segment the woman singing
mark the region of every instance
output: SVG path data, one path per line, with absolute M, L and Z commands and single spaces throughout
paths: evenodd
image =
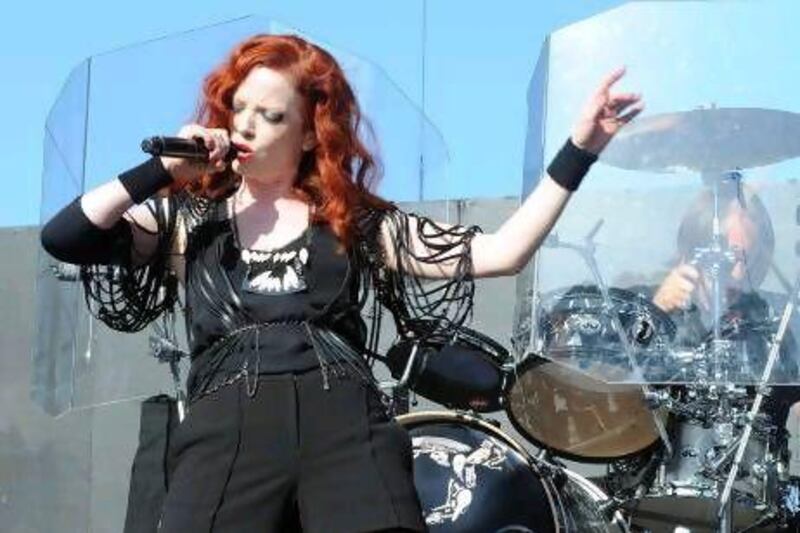
M 413 482 L 411 444 L 405 430 L 391 419 L 366 359 L 377 348 L 377 312 L 369 329 L 360 314 L 369 294 L 392 313 L 400 336 L 440 335 L 460 326 L 471 311 L 474 278 L 515 274 L 524 266 L 545 237 L 586 172 L 613 135 L 642 109 L 638 94 L 609 94 L 623 70 L 610 74 L 590 98 L 569 139 L 525 203 L 493 234 L 481 233 L 477 227 L 450 226 L 403 211 L 369 191 L 377 175 L 375 162 L 358 138 L 359 109 L 352 90 L 331 54 L 297 36 L 257 35 L 237 45 L 224 63 L 206 78 L 197 123 L 182 127 L 179 137 L 202 139 L 210 152 L 208 163 L 157 156 L 77 198 L 43 227 L 42 246 L 57 259 L 82 265 L 87 296 L 97 317 L 118 331 L 136 331 L 176 305 L 179 283 L 185 288 L 185 316 L 192 362 L 187 384 L 188 413 L 171 440 L 169 489 L 162 511 L 160 532 L 257 532 L 301 529 L 314 532 L 425 531 Z M 226 156 L 233 145 L 239 155 L 229 164 Z

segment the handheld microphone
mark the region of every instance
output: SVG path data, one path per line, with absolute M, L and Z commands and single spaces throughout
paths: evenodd
M 144 139 L 141 144 L 141 150 L 154 156 L 161 156 L 182 158 L 208 162 L 209 152 L 202 138 L 197 137 L 190 139 L 178 137 L 154 136 L 149 138 Z M 235 146 L 231 145 L 225 157 L 225 161 L 229 162 L 236 158 L 238 151 Z

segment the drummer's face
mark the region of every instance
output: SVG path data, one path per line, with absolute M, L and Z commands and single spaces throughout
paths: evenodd
M 244 144 L 253 150 L 252 155 L 242 160 L 238 158 L 232 164 L 232 170 L 246 177 L 266 183 L 293 181 L 304 151 L 313 148 L 313 134 L 306 130 L 304 115 L 304 103 L 290 78 L 281 72 L 262 66 L 253 68 L 237 88 L 232 98 L 231 142 Z
M 753 222 L 742 209 L 734 208 L 723 221 L 722 229 L 726 237 L 729 249 L 734 252 L 735 257 L 733 266 L 730 272 L 730 284 L 737 288 L 750 284 L 759 285 L 761 280 L 749 279 L 753 273 L 748 271 L 748 261 L 755 261 L 759 252 L 757 244 L 757 229 Z

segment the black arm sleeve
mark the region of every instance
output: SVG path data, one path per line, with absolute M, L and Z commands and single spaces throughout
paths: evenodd
M 471 317 L 473 307 L 474 285 L 472 270 L 471 241 L 482 230 L 477 226 L 443 226 L 427 217 L 393 208 L 379 213 L 374 211 L 367 219 L 365 240 L 373 273 L 373 282 L 378 300 L 392 313 L 399 333 L 404 336 L 448 338 Z M 429 264 L 455 264 L 453 276 L 447 279 L 422 279 L 416 276 L 405 267 L 408 260 Z M 392 247 L 397 265 L 392 270 L 387 266 L 383 246 Z M 382 224 L 388 225 L 389 240 L 381 247 L 380 228 Z
M 95 264 L 125 264 L 129 258 L 133 238 L 129 223 L 122 218 L 110 229 L 101 229 L 89 220 L 80 205 L 80 196 L 59 212 L 43 227 L 40 237 L 43 248 L 51 255 L 61 261 L 78 265 Z
M 144 204 L 158 229 L 153 234 L 157 240 L 155 250 L 144 263 L 134 263 L 132 253 L 134 246 L 132 224 L 139 225 L 123 218 L 110 229 L 102 229 L 93 224 L 80 207 L 80 197 L 63 209 L 44 226 L 40 237 L 43 248 L 58 260 L 81 265 L 81 279 L 88 309 L 100 320 L 114 330 L 132 332 L 141 330 L 166 310 L 173 308 L 177 299 L 177 281 L 170 264 L 179 211 L 203 213 L 207 203 L 180 192 L 165 198 L 151 198 L 157 191 L 171 183 L 171 178 L 157 157 L 152 159 L 120 175 L 120 181 L 135 202 Z
M 84 264 L 81 268 L 81 278 L 88 307 L 98 318 L 111 328 L 119 331 L 132 332 L 141 330 L 165 311 L 173 307 L 177 298 L 177 280 L 170 266 L 172 245 L 175 234 L 180 200 L 174 195 L 164 199 L 151 200 L 145 203 L 158 228 L 155 234 L 157 238 L 156 250 L 144 264 L 133 264 L 130 245 L 123 261 L 116 264 L 108 263 Z
M 80 196 L 53 217 L 42 229 L 41 242 L 45 250 L 57 259 L 68 263 L 85 265 L 96 264 L 112 265 L 127 264 L 133 239 L 130 224 L 122 218 L 110 229 L 99 228 L 88 219 L 80 205 Z M 141 204 L 162 188 L 167 186 L 172 182 L 172 178 L 163 165 L 159 157 L 153 157 L 143 163 L 121 174 L 118 179 L 136 204 Z

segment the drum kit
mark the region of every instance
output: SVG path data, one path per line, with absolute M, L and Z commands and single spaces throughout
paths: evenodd
M 536 351 L 514 359 L 504 347 L 474 330 L 462 328 L 447 342 L 400 341 L 386 356 L 397 390 L 414 392 L 449 409 L 398 414 L 397 421 L 408 430 L 413 443 L 414 477 L 428 527 L 433 532 L 526 532 L 795 531 L 800 523 L 800 485 L 789 476 L 787 434 L 763 408 L 776 372 L 797 377 L 797 367 L 787 368 L 797 353 L 785 354 L 792 335 L 786 335 L 800 281 L 788 289 L 784 313 L 755 322 L 729 320 L 724 312 L 724 274 L 734 262 L 720 229 L 720 187 L 742 175 L 725 169 L 758 166 L 800 155 L 800 115 L 757 109 L 706 109 L 645 118 L 625 129 L 608 151 L 606 161 L 619 167 L 663 171 L 678 167 L 699 170 L 713 194 L 713 234 L 707 247 L 697 251 L 695 264 L 704 272 L 711 286 L 709 334 L 699 345 L 687 347 L 676 342 L 676 323 L 641 293 L 605 286 L 589 245 L 556 244 L 580 253 L 595 275 L 596 284 L 576 286 L 544 296 L 530 325 L 537 337 Z M 604 465 L 606 476 L 590 480 L 568 468 L 565 460 Z M 527 447 L 506 432 L 492 414 L 503 413 Z M 763 132 L 782 132 L 777 142 L 765 142 Z M 708 139 L 724 149 L 713 151 Z

